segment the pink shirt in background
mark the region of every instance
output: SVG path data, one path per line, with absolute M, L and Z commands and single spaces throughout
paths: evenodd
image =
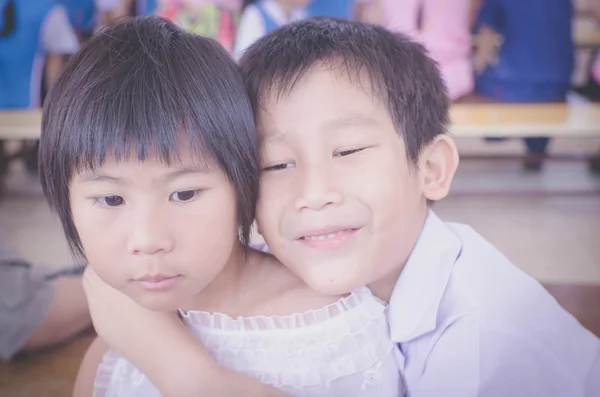
M 159 0 L 156 14 L 166 18 L 172 21 L 188 31 L 194 33 L 215 39 L 231 53 L 233 50 L 238 22 L 243 2 L 240 0 Z
M 431 57 L 439 64 L 452 101 L 472 92 L 474 83 L 470 57 L 471 53 L 470 14 L 472 0 L 382 0 L 383 14 L 386 19 L 384 23 L 387 28 L 407 34 L 422 43 L 428 50 Z M 420 30 L 418 22 L 420 12 L 422 17 Z

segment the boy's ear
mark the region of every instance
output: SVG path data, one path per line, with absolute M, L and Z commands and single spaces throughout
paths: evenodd
M 419 170 L 421 178 L 422 187 L 422 191 L 426 199 L 434 201 L 440 200 L 448 195 L 459 161 L 458 151 L 453 140 L 447 135 L 440 135 L 423 150 L 419 163 Z

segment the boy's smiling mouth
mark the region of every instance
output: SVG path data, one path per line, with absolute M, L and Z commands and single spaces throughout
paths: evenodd
M 352 238 L 360 230 L 359 228 L 345 227 L 331 227 L 310 231 L 296 240 L 312 248 L 324 249 L 339 248 Z

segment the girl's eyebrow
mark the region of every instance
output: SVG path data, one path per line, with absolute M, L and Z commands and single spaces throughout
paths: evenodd
M 86 175 L 81 177 L 79 181 L 87 183 L 106 182 L 118 184 L 122 184 L 126 183 L 126 179 L 104 174 L 91 173 L 87 173 Z
M 192 167 L 187 167 L 175 168 L 156 178 L 158 180 L 169 181 L 180 177 L 201 174 L 207 174 L 211 173 L 211 168 L 206 164 L 201 165 L 199 164 Z M 127 178 L 113 176 L 109 174 L 90 172 L 81 177 L 80 182 L 90 183 L 105 182 L 117 184 L 127 184 L 131 181 Z
M 181 177 L 186 176 L 201 174 L 207 174 L 211 173 L 211 168 L 206 164 L 204 165 L 197 165 L 193 167 L 187 167 L 177 168 L 164 174 L 159 178 L 168 181 Z

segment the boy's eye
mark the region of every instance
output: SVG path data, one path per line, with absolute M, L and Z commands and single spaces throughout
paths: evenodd
M 186 190 L 173 193 L 170 197 L 171 200 L 181 202 L 185 202 L 190 201 L 196 197 L 200 192 L 200 190 L 196 189 L 192 189 L 194 190 Z
M 359 148 L 357 149 L 353 149 L 345 150 L 335 153 L 334 156 L 339 157 L 347 156 L 364 150 L 365 148 Z
M 107 207 L 117 207 L 125 203 L 123 198 L 119 196 L 113 195 L 114 196 L 110 196 L 100 197 L 96 198 L 96 201 L 100 204 Z
M 278 164 L 270 166 L 263 168 L 263 171 L 275 171 L 282 170 L 287 168 L 291 168 L 295 165 L 292 163 L 280 163 L 282 164 Z

